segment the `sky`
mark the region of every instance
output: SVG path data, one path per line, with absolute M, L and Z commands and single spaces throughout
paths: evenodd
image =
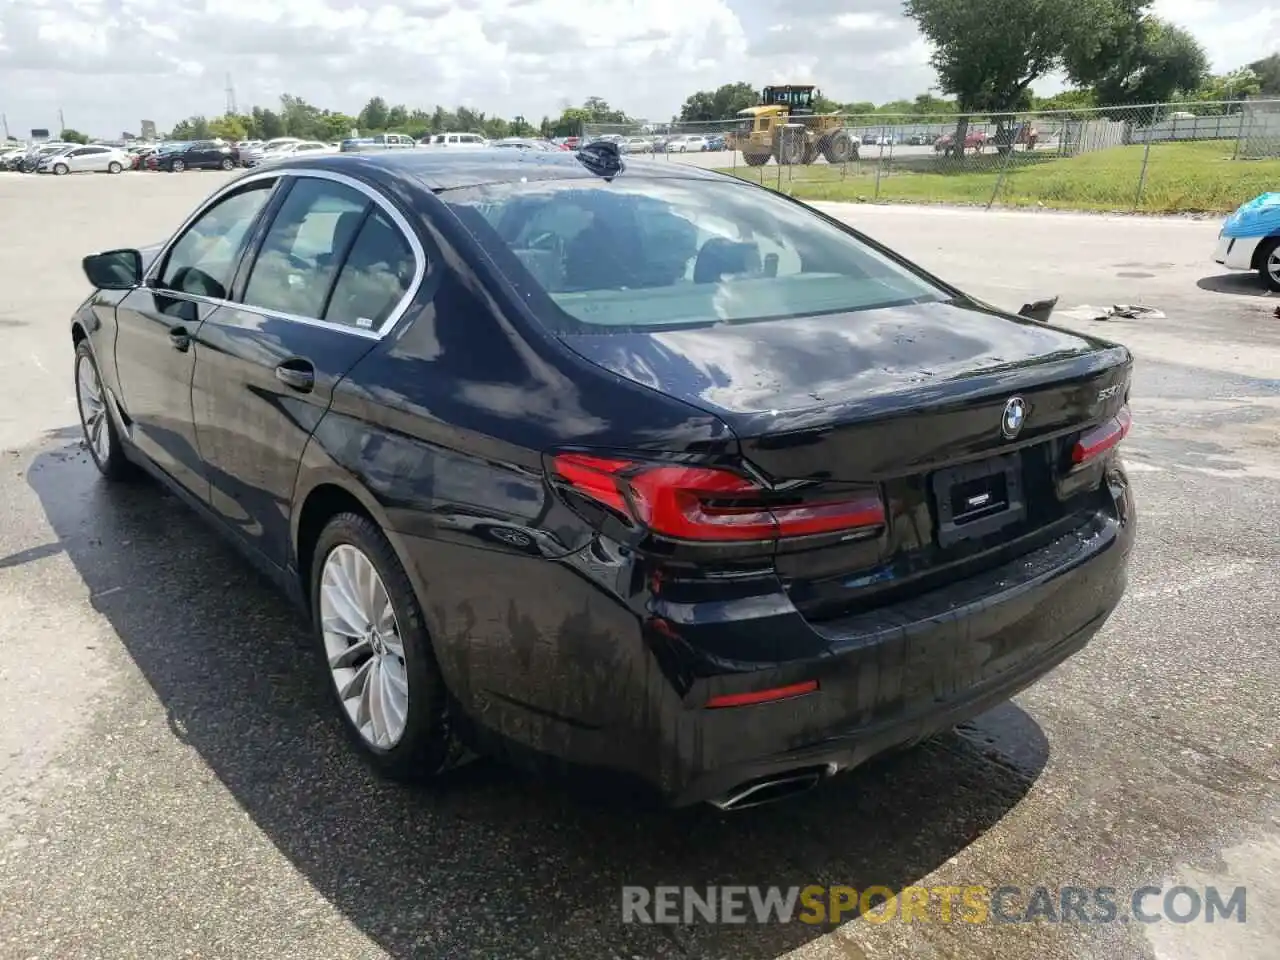
M 829 98 L 845 102 L 912 98 L 937 82 L 928 64 L 929 48 L 901 12 L 900 0 L 595 0 L 404 0 L 393 6 L 370 0 L 0 0 L 0 107 L 12 135 L 25 136 L 33 126 L 58 130 L 61 109 L 66 126 L 103 137 L 138 131 L 141 118 L 155 120 L 162 131 L 189 114 L 216 116 L 225 110 L 229 74 L 239 108 L 277 105 L 280 93 L 291 93 L 321 107 L 355 113 L 374 94 L 411 107 L 463 104 L 486 113 L 537 119 L 595 95 L 636 117 L 663 121 L 673 115 L 690 92 L 744 79 L 756 87 L 783 81 L 816 83 Z M 1206 48 L 1216 72 L 1228 70 L 1280 50 L 1280 0 L 1156 0 L 1155 12 L 1192 31 Z M 1050 77 L 1037 90 L 1050 95 L 1062 84 Z

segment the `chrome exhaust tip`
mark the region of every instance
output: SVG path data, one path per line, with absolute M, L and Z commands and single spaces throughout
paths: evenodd
M 723 811 L 737 811 L 780 801 L 808 791 L 835 772 L 835 764 L 798 769 L 745 782 L 735 787 L 720 798 L 710 801 L 712 805 Z

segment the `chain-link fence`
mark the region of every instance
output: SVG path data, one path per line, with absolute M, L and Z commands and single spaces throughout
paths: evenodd
M 1177 103 L 1118 108 L 995 115 L 868 115 L 790 116 L 770 108 L 731 121 L 589 125 L 582 134 L 587 139 L 613 139 L 625 153 L 716 168 L 810 200 L 899 201 L 1153 212 L 1227 211 L 1259 193 L 1280 188 L 1280 99 L 1215 103 Z

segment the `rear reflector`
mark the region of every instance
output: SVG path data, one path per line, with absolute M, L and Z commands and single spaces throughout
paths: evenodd
M 705 705 L 711 709 L 753 705 L 790 699 L 815 692 L 820 688 L 816 679 L 781 687 L 745 693 L 720 695 L 710 698 Z
M 882 498 L 871 489 L 843 498 L 807 501 L 802 497 L 783 500 L 739 473 L 717 468 L 663 464 L 564 452 L 553 457 L 553 469 L 558 479 L 577 492 L 666 537 L 700 542 L 761 541 L 844 531 L 873 531 L 885 525 L 886 513 Z
M 1072 449 L 1072 462 L 1077 465 L 1087 463 L 1113 448 L 1123 440 L 1130 430 L 1131 418 L 1129 408 L 1125 404 L 1115 417 L 1083 433 Z

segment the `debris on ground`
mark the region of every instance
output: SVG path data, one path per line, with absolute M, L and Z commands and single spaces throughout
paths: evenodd
M 1151 306 L 1131 304 L 1116 304 L 1106 307 L 1097 307 L 1089 305 L 1083 305 L 1066 310 L 1059 311 L 1059 315 L 1077 320 L 1104 321 L 1115 319 L 1148 319 L 1157 320 L 1166 318 L 1164 312 Z
M 1056 296 L 1049 299 L 1044 299 L 1027 303 L 1020 309 L 1019 315 L 1041 322 L 1047 323 L 1059 298 Z

